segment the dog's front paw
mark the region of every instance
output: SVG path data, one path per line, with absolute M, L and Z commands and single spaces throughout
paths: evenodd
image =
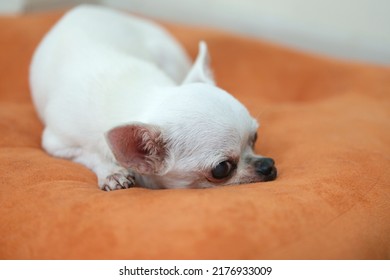
M 109 191 L 121 189 L 126 189 L 131 187 L 135 185 L 135 178 L 126 171 L 120 171 L 107 176 L 102 186 L 102 190 Z

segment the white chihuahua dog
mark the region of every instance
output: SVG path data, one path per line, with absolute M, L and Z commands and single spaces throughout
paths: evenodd
M 39 115 L 45 126 L 42 138 L 42 146 L 51 155 L 70 159 L 86 166 L 96 173 L 100 188 L 107 191 L 132 187 L 135 183 L 150 188 L 204 188 L 214 186 L 275 180 L 277 172 L 272 159 L 255 155 L 253 149 L 257 136 L 258 125 L 242 104 L 229 94 L 215 85 L 208 63 L 208 51 L 205 43 L 200 41 L 198 57 L 192 67 L 186 53 L 176 40 L 165 30 L 151 22 L 117 11 L 97 6 L 83 5 L 70 10 L 48 33 L 35 51 L 30 70 L 30 81 L 33 99 Z

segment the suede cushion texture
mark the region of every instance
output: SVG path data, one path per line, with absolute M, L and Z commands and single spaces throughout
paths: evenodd
M 171 24 L 164 24 L 185 47 L 192 57 L 196 56 L 199 39 L 207 41 L 211 55 L 211 61 L 218 84 L 238 98 L 261 123 L 256 152 L 275 158 L 279 173 L 277 181 L 206 189 L 152 190 L 137 187 L 127 190 L 105 192 L 98 189 L 95 175 L 85 167 L 67 160 L 51 157 L 41 149 L 40 143 L 43 126 L 38 119 L 31 101 L 28 83 L 28 68 L 33 51 L 43 36 L 64 12 L 56 12 L 0 17 L 0 258 L 5 259 L 390 259 L 390 72 L 388 68 L 342 61 L 310 55 L 256 40 L 209 29 Z

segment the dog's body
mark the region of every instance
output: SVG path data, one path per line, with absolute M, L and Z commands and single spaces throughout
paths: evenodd
M 176 187 L 207 187 L 217 184 L 228 184 L 275 179 L 276 170 L 268 159 L 268 165 L 272 165 L 272 171 L 259 175 L 259 166 L 249 169 L 249 161 L 260 158 L 254 156 L 251 145 L 258 125 L 244 107 L 230 95 L 215 86 L 207 62 L 208 55 L 205 43 L 200 43 L 200 54 L 192 67 L 184 50 L 166 31 L 152 23 L 119 12 L 96 6 L 82 5 L 68 12 L 46 36 L 35 52 L 31 66 L 30 80 L 33 99 L 40 117 L 45 125 L 42 142 L 44 149 L 54 156 L 69 158 L 90 168 L 97 174 L 100 187 L 107 190 L 126 188 L 134 184 L 134 176 L 139 184 L 153 188 Z M 210 170 L 214 176 L 216 167 L 223 162 L 229 163 L 219 167 L 218 181 L 210 177 Z M 233 173 L 219 181 L 224 170 Z

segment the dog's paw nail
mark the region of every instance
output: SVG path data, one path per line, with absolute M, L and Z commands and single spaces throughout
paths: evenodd
M 134 185 L 135 181 L 134 177 L 125 172 L 121 172 L 115 173 L 108 176 L 107 177 L 104 184 L 102 189 L 107 191 L 123 189 L 127 189 Z
M 133 185 L 135 184 L 135 177 L 130 175 L 126 177 L 126 178 L 132 186 Z

